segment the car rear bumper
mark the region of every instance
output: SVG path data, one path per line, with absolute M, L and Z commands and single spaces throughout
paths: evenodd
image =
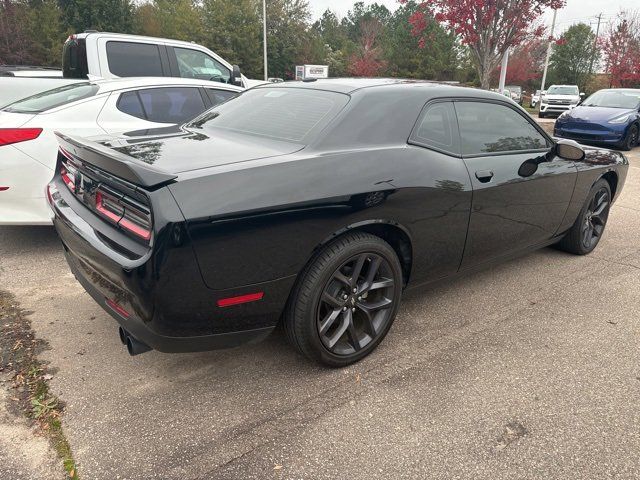
M 53 222 L 62 242 L 68 264 L 77 279 L 93 299 L 132 336 L 152 348 L 164 352 L 191 352 L 234 347 L 244 343 L 259 341 L 268 335 L 277 324 L 296 276 L 274 280 L 261 284 L 244 286 L 222 290 L 212 290 L 206 286 L 199 271 L 192 247 L 186 239 L 181 240 L 180 245 L 156 255 L 153 249 L 138 257 L 122 255 L 110 249 L 110 245 L 118 243 L 118 233 L 102 230 L 101 219 L 87 214 L 57 176 L 49 186 L 51 194 L 49 202 L 54 212 Z M 220 300 L 256 292 L 261 291 L 264 297 L 259 301 L 225 307 L 218 305 Z M 167 238 L 156 238 L 158 244 L 166 243 Z

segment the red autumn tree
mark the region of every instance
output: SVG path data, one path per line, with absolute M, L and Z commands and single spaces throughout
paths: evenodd
M 607 35 L 603 43 L 603 48 L 605 59 L 607 72 L 611 75 L 611 82 L 614 87 L 634 87 L 640 85 L 640 20 L 637 15 L 632 15 L 624 12 L 620 14 L 618 23 L 613 25 Z
M 381 59 L 382 55 L 382 51 L 380 47 L 376 45 L 376 41 L 382 32 L 384 27 L 377 19 L 371 19 L 362 22 L 360 28 L 361 37 L 360 38 L 360 44 L 357 52 L 352 55 L 350 59 L 349 74 L 358 77 L 376 77 L 386 66 L 386 62 Z
M 566 0 L 428 0 L 420 3 L 417 11 L 409 20 L 414 35 L 421 38 L 421 46 L 428 47 L 428 39 L 423 38 L 428 18 L 433 15 L 436 20 L 444 24 L 460 38 L 461 42 L 469 47 L 472 59 L 480 80 L 482 88 L 489 89 L 491 76 L 508 48 L 516 47 L 528 38 L 542 36 L 544 32 L 543 26 L 532 30 L 531 25 L 532 20 L 540 17 L 547 8 L 560 9 L 566 4 Z M 404 4 L 408 0 L 397 0 Z
M 508 68 L 506 78 L 506 84 L 511 85 L 528 85 L 534 80 L 541 78 L 543 69 L 547 46 L 546 39 L 538 38 L 532 38 L 510 52 Z M 500 75 L 501 67 L 499 64 L 492 77 L 492 81 L 496 82 Z

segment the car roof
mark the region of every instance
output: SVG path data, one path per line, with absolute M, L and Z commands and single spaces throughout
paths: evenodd
M 237 92 L 244 91 L 243 87 L 212 81 L 192 79 L 177 77 L 125 77 L 127 78 L 105 79 L 87 81 L 100 87 L 100 93 L 133 88 L 148 87 L 177 86 L 177 85 L 188 86 L 202 86 Z
M 192 48 L 195 46 L 202 46 L 200 45 L 194 45 L 194 42 L 179 40 L 168 38 L 155 37 L 139 35 L 102 31 L 85 31 L 85 32 L 74 34 L 73 37 L 80 39 L 85 39 L 89 36 L 94 35 L 99 35 L 119 38 L 123 40 L 127 39 L 144 40 L 150 43 L 158 44 L 161 43 L 167 43 L 183 45 Z
M 432 97 L 469 97 L 505 100 L 505 96 L 497 93 L 475 88 L 462 86 L 454 82 L 439 82 L 423 80 L 380 78 L 334 78 L 332 79 L 321 79 L 313 81 L 292 81 L 280 83 L 273 83 L 257 86 L 256 89 L 267 88 L 297 88 L 323 90 L 346 94 L 350 94 L 361 91 L 372 93 L 392 89 L 406 89 L 408 95 L 414 95 L 419 98 Z

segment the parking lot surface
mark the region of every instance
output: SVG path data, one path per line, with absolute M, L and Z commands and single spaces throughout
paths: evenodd
M 51 389 L 66 405 L 62 422 L 83 479 L 228 479 L 515 478 L 628 479 L 640 477 L 640 245 L 640 149 L 635 149 L 624 193 L 612 210 L 604 239 L 593 254 L 580 258 L 548 248 L 477 274 L 407 294 L 390 334 L 376 352 L 357 365 L 343 370 L 328 370 L 313 365 L 293 351 L 278 332 L 261 344 L 223 351 L 172 355 L 153 352 L 130 358 L 118 340 L 116 323 L 95 304 L 70 274 L 52 228 L 0 228 L 0 283 L 29 314 L 36 335 L 51 347 L 40 355 L 52 370 Z

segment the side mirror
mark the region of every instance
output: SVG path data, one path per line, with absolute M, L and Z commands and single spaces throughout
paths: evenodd
M 241 68 L 237 65 L 233 65 L 232 75 L 231 76 L 230 83 L 234 85 L 242 87 L 242 77 L 240 69 Z
M 561 139 L 556 142 L 556 154 L 561 158 L 566 160 L 577 161 L 583 160 L 585 156 L 585 152 L 581 146 L 576 142 L 572 140 L 565 139 Z

